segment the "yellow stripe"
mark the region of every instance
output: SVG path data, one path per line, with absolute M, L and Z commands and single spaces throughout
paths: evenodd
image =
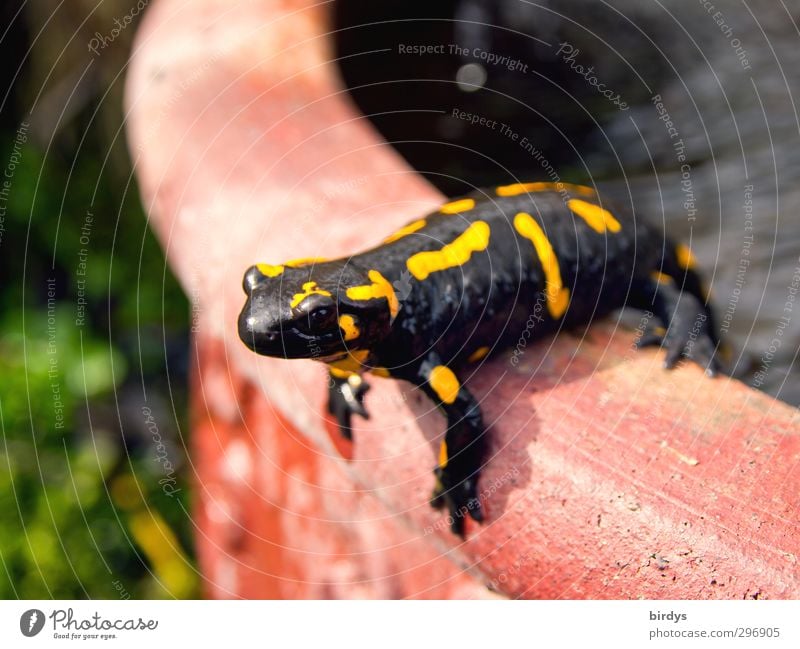
M 467 198 L 450 202 L 443 205 L 439 208 L 440 213 L 452 215 L 471 210 L 475 205 L 475 199 Z
M 166 590 L 175 597 L 187 597 L 195 590 L 196 579 L 188 560 L 184 554 L 174 533 L 156 510 L 142 511 L 132 514 L 128 522 L 131 533 L 137 544 L 143 551 Z
M 370 369 L 370 372 L 376 376 L 389 378 L 391 376 L 390 372 L 387 368 L 383 367 L 375 367 Z
M 303 266 L 315 264 L 323 263 L 327 260 L 325 258 L 317 257 L 311 257 L 307 258 L 301 258 L 285 262 L 285 266 L 292 268 L 298 268 Z
M 261 273 L 267 277 L 276 277 L 284 272 L 284 265 L 273 265 L 261 263 L 260 264 L 256 264 L 256 266 L 260 273 Z
M 419 230 L 426 225 L 426 219 L 420 219 L 409 224 L 399 230 L 385 239 L 383 243 L 390 243 L 402 238 Z
M 168 594 L 178 597 L 191 597 L 197 587 L 197 579 L 173 531 L 159 513 L 155 509 L 145 510 L 141 485 L 129 474 L 122 474 L 111 482 L 111 495 L 118 508 L 129 511 L 128 526 L 134 539 L 146 556 Z
M 349 341 L 358 338 L 360 334 L 360 330 L 356 323 L 356 319 L 352 315 L 346 314 L 339 317 L 339 327 L 344 331 L 344 340 Z
M 369 355 L 369 350 L 359 350 L 348 354 L 344 358 L 328 363 L 332 373 L 339 378 L 348 378 L 353 374 L 365 369 L 363 365 Z
M 298 268 L 306 265 L 322 263 L 327 260 L 323 258 L 302 258 L 285 262 L 283 265 L 275 265 L 262 263 L 256 264 L 257 269 L 264 275 L 271 278 L 281 275 L 284 271 L 285 267 Z
M 621 225 L 610 212 L 597 205 L 576 199 L 571 199 L 567 204 L 570 210 L 585 221 L 589 226 L 599 233 L 603 233 L 609 231 L 616 233 L 621 230 Z
M 372 299 L 385 298 L 389 304 L 390 314 L 393 319 L 399 311 L 399 303 L 392 285 L 376 270 L 369 270 L 368 277 L 372 284 L 352 287 L 347 289 L 346 294 L 348 298 L 359 301 Z
M 440 445 L 439 454 L 439 468 L 443 469 L 447 467 L 448 461 L 448 449 L 446 441 L 442 441 Z
M 429 383 L 441 401 L 446 404 L 452 404 L 456 399 L 460 388 L 460 384 L 454 373 L 447 366 L 439 365 L 430 370 Z
M 294 295 L 290 303 L 290 307 L 294 308 L 300 304 L 305 298 L 313 294 L 325 295 L 331 297 L 331 293 L 318 287 L 315 281 L 311 281 L 303 284 L 302 287 L 302 292 Z
M 468 358 L 468 362 L 473 363 L 481 360 L 486 357 L 490 350 L 490 347 L 483 346 L 475 350 Z
M 577 194 L 587 196 L 594 196 L 595 192 L 592 188 L 584 186 L 567 183 L 537 182 L 530 183 L 520 183 L 496 187 L 496 194 L 501 197 L 505 197 L 516 196 L 525 193 L 530 193 L 546 191 L 560 191 L 564 190 L 571 191 Z
M 675 253 L 679 267 L 685 270 L 692 270 L 696 268 L 697 264 L 696 259 L 690 248 L 684 244 L 680 243 L 675 247 Z
M 330 374 L 337 378 L 342 379 L 347 379 L 355 373 L 349 370 L 344 370 L 331 364 L 329 368 Z
M 559 264 L 551 244 L 539 224 L 528 213 L 520 212 L 515 216 L 514 225 L 520 235 L 532 241 L 543 268 L 546 282 L 546 288 L 545 293 L 547 301 L 548 311 L 553 318 L 558 318 L 563 315 L 568 306 L 570 297 L 569 290 L 563 286 Z
M 485 221 L 478 221 L 473 223 L 458 237 L 452 242 L 444 246 L 441 250 L 417 253 L 409 258 L 406 263 L 408 269 L 417 280 L 425 280 L 431 273 L 462 265 L 469 261 L 473 252 L 479 252 L 484 250 L 488 247 L 490 236 L 490 227 Z
M 662 285 L 668 285 L 674 283 L 674 281 L 672 277 L 666 274 L 659 271 L 651 271 L 651 277 L 657 282 Z

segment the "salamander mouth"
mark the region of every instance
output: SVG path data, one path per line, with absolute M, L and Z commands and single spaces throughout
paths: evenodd
M 333 336 L 328 336 L 313 338 L 307 338 L 300 336 L 293 332 L 289 335 L 285 332 L 274 337 L 274 332 L 269 332 L 262 334 L 251 334 L 240 337 L 245 345 L 253 351 L 261 355 L 280 358 L 293 359 L 322 359 L 330 356 L 332 350 L 328 349 L 328 343 L 333 341 Z M 331 341 L 326 340 L 329 337 Z
M 249 314 L 249 310 L 245 309 L 240 317 L 239 324 L 239 337 L 246 346 L 257 354 L 271 357 L 291 359 L 320 359 L 339 354 L 343 354 L 341 336 L 338 332 L 310 335 L 290 327 L 282 329 L 261 329 L 252 319 Z

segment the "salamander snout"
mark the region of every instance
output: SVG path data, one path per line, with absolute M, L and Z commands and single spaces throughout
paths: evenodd
M 264 276 L 254 264 L 245 273 L 243 281 L 243 289 L 246 295 L 250 295 L 253 290 L 264 277 Z
M 240 314 L 238 322 L 238 330 L 240 338 L 248 347 L 257 352 L 272 355 L 280 351 L 280 344 L 281 334 L 278 323 L 271 322 L 266 309 L 260 308 L 262 301 L 250 294 L 246 304 Z

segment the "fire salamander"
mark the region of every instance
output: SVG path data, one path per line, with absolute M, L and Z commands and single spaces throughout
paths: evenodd
M 534 339 L 561 328 L 585 324 L 624 305 L 650 311 L 655 315 L 636 345 L 662 345 L 666 351 L 665 367 L 671 368 L 683 356 L 701 365 L 710 376 L 717 372 L 717 338 L 690 249 L 683 245 L 674 245 L 623 206 L 613 205 L 586 186 L 535 182 L 502 186 L 457 198 L 395 232 L 379 246 L 348 258 L 295 260 L 278 265 L 258 264 L 248 269 L 243 280 L 247 299 L 239 319 L 239 336 L 248 347 L 259 354 L 285 358 L 312 358 L 328 363 L 330 375 L 329 411 L 336 417 L 345 436 L 350 438 L 352 414 L 368 417 L 363 405 L 365 372 L 411 382 L 437 404 L 447 418 L 447 431 L 439 450 L 432 506 L 449 508 L 453 532 L 463 536 L 466 513 L 478 522 L 484 519 L 476 487 L 487 443 L 479 404 L 458 377 L 463 367 L 516 342 L 538 303 L 540 315 L 530 337 Z

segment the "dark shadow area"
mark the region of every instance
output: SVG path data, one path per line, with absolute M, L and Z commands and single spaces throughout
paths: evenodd
M 800 284 L 800 235 L 797 229 L 800 125 L 794 99 L 798 92 L 798 17 L 793 9 L 764 0 L 707 11 L 702 4 L 577 0 L 555 3 L 461 0 L 433 4 L 418 1 L 371 4 L 342 0 L 335 7 L 336 48 L 342 75 L 357 105 L 416 170 L 449 196 L 518 179 L 596 182 L 603 192 L 631 205 L 637 216 L 662 227 L 671 238 L 690 243 L 709 288 L 724 342 L 733 350 L 729 364 L 735 376 L 790 403 L 800 404 L 797 355 L 800 344 L 800 307 L 793 307 Z

